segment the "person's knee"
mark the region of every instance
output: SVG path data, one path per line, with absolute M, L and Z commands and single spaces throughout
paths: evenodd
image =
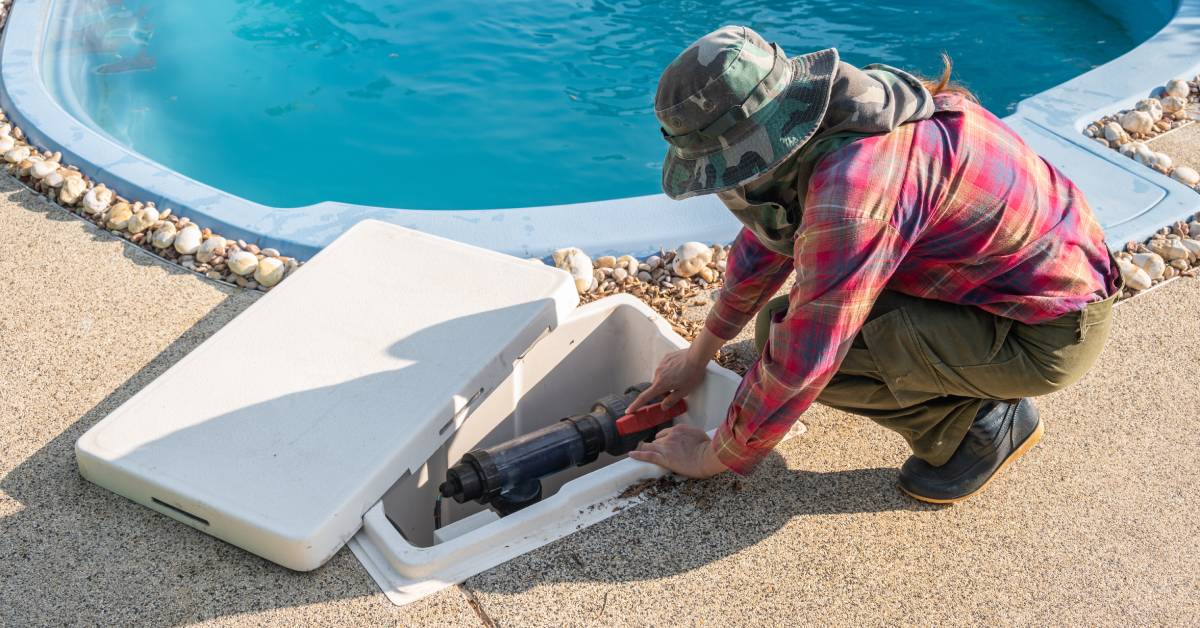
M 1082 377 L 1083 373 L 1069 370 L 1049 370 L 1038 374 L 1030 384 L 1031 391 L 1027 396 L 1040 396 L 1061 391 L 1077 383 Z

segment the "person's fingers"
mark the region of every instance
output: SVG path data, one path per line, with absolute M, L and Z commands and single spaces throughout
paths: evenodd
M 683 397 L 678 391 L 673 390 L 666 395 L 660 405 L 665 409 L 669 409 Z
M 662 392 L 660 385 L 656 381 L 649 387 L 639 395 L 635 399 L 627 408 L 627 412 L 631 413 L 647 403 Z
M 652 451 L 662 453 L 666 453 L 659 445 L 654 442 L 648 442 L 642 441 L 637 447 L 634 451 Z
M 667 468 L 665 457 L 661 453 L 654 451 L 645 451 L 635 450 L 629 453 L 630 458 L 641 461 L 656 464 L 665 468 Z

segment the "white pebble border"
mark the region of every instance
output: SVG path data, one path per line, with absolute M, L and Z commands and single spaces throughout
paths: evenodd
M 1086 136 L 1107 147 L 1117 150 L 1123 155 L 1136 161 L 1200 192 L 1200 173 L 1188 166 L 1175 166 L 1171 157 L 1165 153 L 1153 151 L 1145 142 L 1167 132 L 1190 124 L 1200 116 L 1200 75 L 1190 81 L 1176 78 L 1153 90 L 1150 96 L 1137 102 L 1133 109 L 1119 111 L 1090 124 L 1083 130 Z
M 698 288 L 703 289 L 719 282 L 724 275 L 729 249 L 728 245 L 687 242 L 672 251 L 665 251 L 640 259 L 631 255 L 598 257 L 594 260 L 580 249 L 573 247 L 558 249 L 551 255 L 554 265 L 572 275 L 580 295 L 609 292 L 620 286 L 645 284 L 682 292 Z M 530 261 L 542 262 L 537 257 Z
M 1200 213 L 1196 213 L 1190 222 L 1180 221 L 1169 227 L 1164 227 L 1144 243 L 1128 242 L 1124 250 L 1115 254 L 1119 268 L 1126 284 L 1125 297 L 1133 296 L 1165 281 L 1178 277 L 1195 277 L 1200 274 Z

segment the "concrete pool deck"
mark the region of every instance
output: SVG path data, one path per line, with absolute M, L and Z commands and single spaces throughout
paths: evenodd
M 1200 283 L 1178 280 L 1118 307 L 1113 337 L 1095 370 L 1072 389 L 1039 400 L 1048 427 L 1045 441 L 982 496 L 950 509 L 921 506 L 895 492 L 895 469 L 905 456 L 900 440 L 864 421 L 819 407 L 805 416 L 808 434 L 788 441 L 753 478 L 684 484 L 644 504 L 410 606 L 392 607 L 347 550 L 313 573 L 290 572 L 85 482 L 76 471 L 73 446 L 78 436 L 248 306 L 258 295 L 210 282 L 161 261 L 69 215 L 0 174 L 0 494 L 0 625 L 174 625 L 195 623 L 275 625 L 480 625 L 487 618 L 499 625 L 892 624 L 1187 624 L 1200 614 L 1200 502 L 1191 496 L 1200 478 L 1200 418 L 1195 411 L 1195 374 L 1200 372 Z

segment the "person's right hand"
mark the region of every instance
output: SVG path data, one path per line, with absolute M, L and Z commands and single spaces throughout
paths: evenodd
M 698 387 L 703 380 L 706 372 L 707 359 L 701 361 L 694 358 L 689 350 L 685 349 L 667 354 L 658 365 L 651 385 L 636 398 L 627 411 L 632 412 L 661 395 L 666 395 L 661 404 L 663 408 L 668 408 L 687 396 Z

